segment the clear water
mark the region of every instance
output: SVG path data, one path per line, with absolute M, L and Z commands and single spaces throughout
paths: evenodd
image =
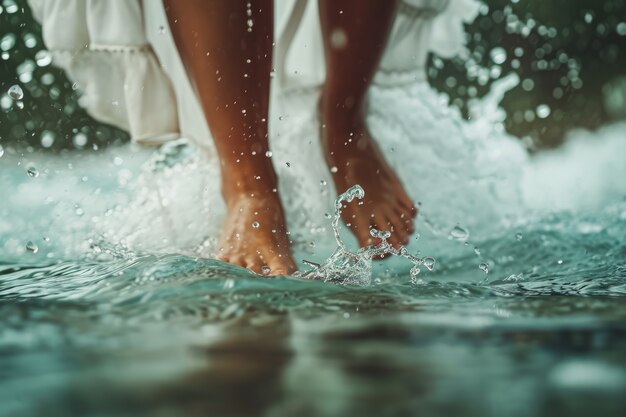
M 418 234 L 405 251 L 379 264 L 369 259 L 385 247 L 358 253 L 345 230 L 332 228 L 333 190 L 317 147 L 309 147 L 318 132 L 315 97 L 286 97 L 273 126 L 272 149 L 301 271 L 295 277 L 267 278 L 209 258 L 224 209 L 218 197 L 217 167 L 181 141 L 156 152 L 125 146 L 91 151 L 91 145 L 113 140 L 116 132 L 73 123 L 89 123 L 67 92 L 78 88 L 54 69 L 38 33 L 13 0 L 4 0 L 0 9 L 3 18 L 2 59 L 6 61 L 0 106 L 7 116 L 0 148 L 0 416 L 408 416 L 623 416 L 626 400 L 626 125 L 617 123 L 595 132 L 573 132 L 564 147 L 529 158 L 503 128 L 544 139 L 570 126 L 596 126 L 604 112 L 615 117 L 624 114 L 624 85 L 619 53 L 626 26 L 620 19 L 623 0 L 557 10 L 515 1 L 503 8 L 484 6 L 469 35 L 471 51 L 451 63 L 433 57 L 428 77 L 471 115 L 469 123 L 425 84 L 398 89 L 373 89 L 369 126 L 420 207 Z M 80 152 L 41 152 L 20 143 L 58 149 L 69 139 Z M 534 10 L 546 12 L 556 26 L 535 21 Z M 509 89 L 508 119 L 498 103 Z M 492 82 L 496 81 L 485 100 L 477 100 Z
M 0 188 L 3 194 L 0 223 L 0 416 L 293 416 L 408 416 L 553 416 L 624 415 L 626 380 L 626 196 L 623 182 L 625 125 L 613 125 L 595 133 L 577 132 L 564 148 L 524 160 L 513 141 L 492 128 L 503 118 L 497 106 L 484 101 L 474 108 L 475 120 L 467 125 L 423 85 L 404 91 L 373 91 L 378 104 L 369 123 L 402 177 L 411 179 L 410 192 L 422 204 L 417 236 L 405 251 L 383 262 L 370 262 L 383 247 L 357 253 L 343 229 L 333 230 L 333 202 L 329 179 L 305 164 L 314 153 L 273 146 L 274 160 L 282 179 L 292 229 L 301 272 L 295 277 L 267 278 L 209 258 L 220 213 L 215 166 L 202 162 L 190 147 L 179 141 L 157 152 L 128 146 L 55 155 L 6 147 L 0 159 Z M 316 121 L 292 117 L 290 137 L 310 137 L 317 129 Z M 295 187 L 311 191 L 301 199 L 293 200 Z M 510 79 L 492 92 L 497 102 Z M 398 118 L 409 105 L 416 115 Z M 198 178 L 212 178 L 213 184 L 198 183 Z M 420 135 L 406 135 L 421 126 Z
M 266 278 L 215 260 L 172 254 L 140 254 L 121 247 L 91 242 L 80 256 L 59 256 L 60 245 L 71 247 L 72 221 L 104 210 L 70 202 L 29 217 L 31 226 L 20 224 L 17 199 L 40 199 L 32 183 L 55 170 L 34 177 L 28 167 L 4 171 L 4 188 L 19 191 L 4 209 L 2 234 L 5 254 L 0 267 L 0 405 L 0 416 L 172 416 L 176 415 L 267 416 L 427 415 L 432 416 L 554 416 L 623 415 L 626 377 L 626 201 L 616 201 L 599 209 L 545 215 L 468 246 L 461 242 L 462 253 L 411 280 L 411 263 L 374 267 L 369 285 L 340 285 L 302 277 Z M 108 188 L 109 198 L 123 200 L 121 188 L 112 188 L 104 171 L 74 185 L 94 182 Z M 143 152 L 127 151 L 126 161 L 138 167 L 147 156 Z M 489 273 L 480 269 L 474 248 L 489 257 Z M 40 231 L 39 221 L 58 223 L 40 229 L 52 231 L 53 237 L 32 237 Z M 467 231 L 454 229 L 449 238 L 464 240 Z M 349 279 L 354 273 L 345 264 L 339 272 Z M 14 232 L 27 233 L 17 244 Z M 65 216 L 55 221 L 56 210 Z M 65 240 L 59 228 L 68 230 Z

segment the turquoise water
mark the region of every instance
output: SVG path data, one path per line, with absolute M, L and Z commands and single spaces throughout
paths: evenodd
M 367 285 L 346 285 L 294 277 L 266 278 L 218 261 L 193 256 L 135 251 L 76 235 L 107 208 L 74 198 L 59 198 L 55 204 L 36 204 L 54 183 L 61 184 L 57 195 L 75 197 L 83 184 L 105 191 L 112 205 L 125 202 L 119 176 L 91 171 L 86 181 L 76 172 L 81 156 L 70 156 L 76 165 L 56 172 L 52 162 L 34 178 L 25 164 L 3 171 L 0 177 L 5 189 L 16 190 L 2 209 L 0 272 L 0 416 L 255 416 L 397 416 L 414 415 L 437 416 L 619 416 L 626 405 L 626 201 L 620 198 L 593 209 L 544 213 L 459 246 L 459 250 L 446 256 L 423 247 L 437 262 L 412 279 L 410 262 L 375 263 Z M 130 172 L 147 158 L 142 152 L 122 154 Z M 345 266 L 336 273 L 349 280 L 356 272 Z M 463 238 L 463 231 L 455 230 L 450 239 Z M 99 156 L 116 166 L 116 157 Z

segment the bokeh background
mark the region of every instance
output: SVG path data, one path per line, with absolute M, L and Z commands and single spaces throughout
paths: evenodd
M 468 117 L 471 103 L 485 95 L 493 82 L 511 73 L 517 73 L 521 83 L 506 95 L 502 103 L 507 115 L 504 125 L 507 131 L 523 140 L 531 151 L 560 145 L 568 131 L 577 128 L 594 129 L 604 124 L 626 118 L 626 0 L 491 0 L 482 4 L 479 17 L 468 28 L 468 52 L 450 61 L 431 56 L 428 74 L 432 84 Z M 41 36 L 41 29 L 32 17 L 26 0 L 0 0 L 0 146 L 27 149 L 98 149 L 103 146 L 128 140 L 127 133 L 93 120 L 79 105 L 79 93 L 62 71 L 52 65 Z M 9 94 L 9 88 L 18 84 L 24 92 L 23 99 L 17 100 Z

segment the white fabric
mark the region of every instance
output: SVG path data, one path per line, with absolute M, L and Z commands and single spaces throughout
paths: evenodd
M 179 57 L 168 26 L 161 0 L 33 0 L 29 0 L 34 16 L 42 22 L 44 41 L 53 54 L 55 63 L 65 69 L 72 80 L 76 82 L 83 93 L 82 105 L 97 119 L 129 131 L 135 141 L 155 144 L 183 135 L 192 138 L 206 149 L 212 150 L 210 134 L 197 98 Z M 387 49 L 382 60 L 379 72 L 374 82 L 380 85 L 400 85 L 419 80 L 425 80 L 425 66 L 427 55 L 431 51 L 444 56 L 451 56 L 459 52 L 464 42 L 463 22 L 472 21 L 478 9 L 477 0 L 402 0 L 400 4 Z M 276 2 L 275 37 L 277 44 L 274 63 L 278 76 L 273 88 L 273 108 L 281 107 L 276 102 L 288 90 L 313 88 L 322 84 L 325 78 L 322 43 L 316 0 L 281 0 Z
M 168 77 L 162 70 L 147 40 L 143 23 L 143 10 L 139 1 L 135 0 L 29 0 L 34 15 L 42 24 L 44 40 L 48 49 L 52 52 L 55 64 L 63 68 L 82 93 L 81 103 L 94 118 L 129 131 L 133 140 L 147 144 L 157 144 L 180 136 L 175 95 Z
M 381 63 L 379 72 L 374 82 L 379 85 L 392 84 L 399 84 L 426 79 L 425 68 L 428 53 L 432 52 L 447 58 L 453 57 L 460 52 L 465 42 L 465 34 L 463 24 L 473 21 L 478 12 L 479 4 L 476 0 L 404 0 L 399 2 L 398 11 L 390 36 L 389 42 Z M 278 41 L 276 69 L 281 87 L 286 88 L 320 85 L 324 82 L 325 74 L 322 41 L 316 1 L 298 0 L 285 0 L 280 3 L 282 7 L 277 8 L 275 37 Z M 301 14 L 301 18 L 293 17 Z

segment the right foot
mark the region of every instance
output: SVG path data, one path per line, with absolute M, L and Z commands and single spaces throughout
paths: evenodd
M 359 185 L 365 190 L 365 197 L 361 201 L 348 204 L 342 211 L 342 219 L 355 235 L 361 248 L 376 243 L 369 233 L 372 228 L 392 232 L 388 242 L 396 249 L 408 243 L 410 235 L 414 232 L 414 219 L 417 214 L 416 208 L 393 169 L 389 166 L 368 129 L 362 111 L 355 117 L 348 117 L 338 112 L 334 106 L 327 105 L 322 97 L 320 114 L 323 127 L 321 133 L 322 144 L 326 160 L 330 168 L 337 192 L 342 192 L 355 185 Z
M 218 257 L 226 262 L 247 268 L 258 274 L 269 275 L 288 275 L 296 271 L 295 263 L 292 257 L 283 209 L 277 192 L 266 196 L 248 196 L 241 195 L 227 200 L 227 215 L 222 230 L 218 245 Z

